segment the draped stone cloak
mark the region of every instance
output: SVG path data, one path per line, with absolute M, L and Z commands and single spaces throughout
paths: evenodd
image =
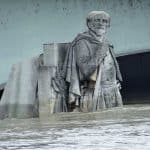
M 77 98 L 81 96 L 81 82 L 87 80 L 89 80 L 90 77 L 100 65 L 106 56 L 107 55 L 107 51 L 111 51 L 110 52 L 114 61 L 114 63 L 116 70 L 116 76 L 119 81 L 122 81 L 122 77 L 119 68 L 115 55 L 113 51 L 113 46 L 109 43 L 107 39 L 105 38 L 103 42 L 98 41 L 97 39 L 88 32 L 84 32 L 77 35 L 77 36 L 70 45 L 67 52 L 64 64 L 62 70 L 58 69 L 56 73 L 56 77 L 52 79 L 52 85 L 55 91 L 60 94 L 63 95 L 67 89 L 65 84 L 69 85 L 69 94 L 70 96 L 68 100 L 62 100 L 66 103 L 70 103 L 76 100 L 76 98 Z M 71 95 L 75 95 L 72 98 Z M 67 110 L 67 109 L 68 108 L 64 109 Z

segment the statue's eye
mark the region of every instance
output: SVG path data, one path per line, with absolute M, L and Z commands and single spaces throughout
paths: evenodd
M 102 19 L 96 19 L 93 21 L 98 22 L 102 21 L 100 20 Z
M 107 20 L 105 19 L 102 20 L 103 23 L 107 23 Z

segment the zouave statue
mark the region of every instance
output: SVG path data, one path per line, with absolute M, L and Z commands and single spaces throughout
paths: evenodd
M 99 110 L 104 109 L 115 107 L 120 107 L 123 105 L 121 96 L 120 91 L 120 81 L 122 81 L 122 77 L 120 71 L 113 49 L 113 45 L 110 43 L 106 37 L 106 32 L 110 25 L 110 21 L 111 19 L 109 14 L 103 11 L 93 11 L 88 14 L 86 19 L 87 27 L 88 27 L 88 31 L 81 33 L 79 33 L 69 46 L 62 69 L 57 69 L 56 76 L 52 80 L 52 86 L 57 94 L 57 98 L 55 102 L 55 106 L 54 112 L 64 112 L 73 111 L 94 112 Z

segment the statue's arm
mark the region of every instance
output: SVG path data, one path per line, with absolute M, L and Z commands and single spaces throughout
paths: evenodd
M 114 48 L 113 45 L 110 45 L 109 47 L 112 55 L 114 59 L 116 68 L 117 77 L 118 83 L 119 83 L 123 81 L 122 76 L 121 74 L 119 65 L 116 59 L 116 56 L 114 52 Z M 120 84 L 118 84 L 118 85 L 119 85 Z
M 97 57 L 93 58 L 93 56 L 91 56 L 88 44 L 87 45 L 86 40 L 81 40 L 77 42 L 75 46 L 76 61 L 81 73 L 83 74 L 85 78 L 89 78 L 95 71 L 97 69 L 98 63 L 97 64 L 98 59 Z

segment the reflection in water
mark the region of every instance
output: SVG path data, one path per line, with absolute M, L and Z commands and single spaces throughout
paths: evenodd
M 123 108 L 116 108 L 111 110 L 94 113 L 74 113 L 53 115 L 53 116 L 49 118 L 35 119 L 8 119 L 0 121 L 0 149 L 41 149 L 62 150 L 71 149 L 98 150 L 96 149 L 105 150 L 135 150 L 150 150 L 150 105 L 139 105 L 132 106 L 131 105 Z

